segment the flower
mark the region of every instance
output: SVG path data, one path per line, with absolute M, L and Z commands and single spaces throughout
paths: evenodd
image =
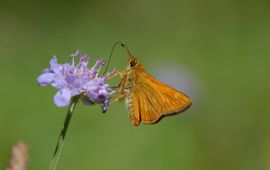
M 98 103 L 102 104 L 102 109 L 104 113 L 106 111 L 110 102 L 109 96 L 114 92 L 109 86 L 106 82 L 108 78 L 112 75 L 114 71 L 111 72 L 104 75 L 99 76 L 99 72 L 101 68 L 105 65 L 105 61 L 101 59 L 98 59 L 93 67 L 88 68 L 90 57 L 86 55 L 82 55 L 78 49 L 75 53 L 70 55 L 72 59 L 72 64 L 68 63 L 63 64 L 59 64 L 55 55 L 50 61 L 50 67 L 45 69 L 41 75 L 37 79 L 37 83 L 41 86 L 46 86 L 50 84 L 58 90 L 58 91 L 54 97 L 54 103 L 59 107 L 64 107 L 68 105 L 72 97 L 79 96 L 84 101 L 83 103 Z M 76 66 L 75 61 L 76 57 L 79 57 L 79 62 Z

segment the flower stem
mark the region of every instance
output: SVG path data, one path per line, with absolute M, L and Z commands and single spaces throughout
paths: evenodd
M 59 135 L 59 137 L 56 146 L 53 156 L 53 157 L 50 163 L 49 170 L 55 170 L 61 154 L 63 148 L 64 142 L 65 137 L 68 129 L 71 118 L 72 118 L 73 112 L 77 103 L 78 99 L 79 98 L 75 97 L 71 100 L 71 102 L 69 106 L 68 110 L 64 123 L 63 127 Z

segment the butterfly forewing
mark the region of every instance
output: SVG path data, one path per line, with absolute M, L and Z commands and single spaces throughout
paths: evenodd
M 181 112 L 182 111 L 189 107 L 191 103 L 191 99 L 183 93 L 178 91 L 171 87 L 157 80 L 153 77 L 146 73 L 142 67 L 136 67 L 133 71 L 133 81 L 131 81 L 131 89 L 132 93 L 130 93 L 130 103 L 128 108 L 131 115 L 130 116 L 134 124 L 137 125 L 142 121 L 144 123 L 155 123 L 163 116 Z

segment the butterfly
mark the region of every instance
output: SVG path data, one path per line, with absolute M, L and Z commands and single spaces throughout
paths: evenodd
M 162 117 L 174 114 L 179 113 L 187 109 L 191 105 L 192 101 L 188 96 L 181 92 L 163 83 L 147 73 L 144 69 L 141 63 L 134 57 L 132 55 L 126 46 L 123 43 L 122 46 L 126 48 L 129 55 L 128 64 L 127 68 L 122 72 L 117 72 L 121 79 L 119 85 L 115 88 L 120 88 L 120 91 L 117 96 L 115 100 L 120 100 L 124 98 L 129 115 L 133 125 L 138 126 L 142 122 L 148 124 L 153 124 L 159 121 Z

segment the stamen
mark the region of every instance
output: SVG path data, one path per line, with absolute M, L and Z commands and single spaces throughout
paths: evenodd
M 75 57 L 80 56 L 81 56 L 81 53 L 79 49 L 77 49 L 75 53 L 71 54 L 70 55 L 71 59 L 72 57 L 72 66 L 76 65 L 75 64 Z
M 99 73 L 102 66 L 99 66 L 98 70 L 97 68 L 97 73 L 95 78 L 97 78 Z

